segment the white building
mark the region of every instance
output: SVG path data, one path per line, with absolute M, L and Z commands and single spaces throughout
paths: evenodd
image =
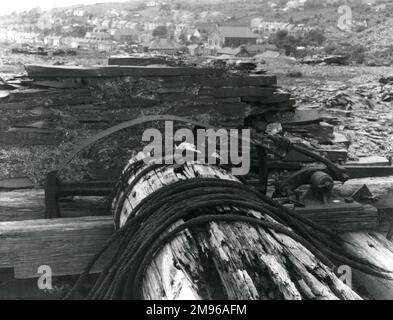
M 61 42 L 62 38 L 59 36 L 48 36 L 44 38 L 44 44 L 49 47 L 53 47 L 51 48 L 57 47 L 57 48 L 61 46 Z

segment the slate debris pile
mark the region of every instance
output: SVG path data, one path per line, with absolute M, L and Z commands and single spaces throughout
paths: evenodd
M 342 91 L 329 98 L 325 102 L 325 106 L 328 108 L 337 108 L 345 110 L 349 110 L 361 108 L 370 109 L 374 107 L 373 103 L 368 96 L 364 96 L 362 92 L 349 93 L 349 92 Z
M 267 117 L 263 120 L 255 121 L 253 125 L 261 131 L 272 134 L 281 133 L 293 143 L 303 145 L 335 162 L 342 163 L 346 161 L 348 157 L 347 149 L 349 146 L 349 142 L 346 137 L 335 132 L 335 126 L 338 122 L 337 118 L 323 114 L 320 110 L 298 108 L 294 113 L 289 113 L 277 114 L 273 116 Z M 284 162 L 301 163 L 313 162 L 314 160 L 295 151 L 291 151 L 283 158 Z
M 307 108 L 310 110 L 317 110 L 323 115 L 337 118 L 337 123 L 331 123 L 335 125 L 335 142 L 338 134 L 339 141 L 345 138 L 348 151 L 348 159 L 352 161 L 356 161 L 364 157 L 375 155 L 382 156 L 386 158 L 390 157 L 393 151 L 393 142 L 392 138 L 393 130 L 393 116 L 391 111 L 393 106 L 391 98 L 393 95 L 393 76 L 388 73 L 381 75 L 377 75 L 364 73 L 353 78 L 346 82 L 338 80 L 334 81 L 317 80 L 310 85 L 305 84 L 301 86 L 291 86 L 290 90 L 294 98 L 301 104 L 302 108 Z
M 309 57 L 305 58 L 300 61 L 302 62 L 300 63 L 313 65 L 318 64 L 324 64 L 343 65 L 347 65 L 349 61 L 349 57 L 344 55 L 330 55 L 326 56 L 320 55 L 315 55 L 317 56 Z

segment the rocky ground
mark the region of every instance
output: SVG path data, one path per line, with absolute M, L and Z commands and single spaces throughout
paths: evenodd
M 349 158 L 353 160 L 369 156 L 383 156 L 388 158 L 392 155 L 393 147 L 393 90 L 392 81 L 386 78 L 393 76 L 393 67 L 342 66 L 319 65 L 313 66 L 300 64 L 288 59 L 284 58 L 267 61 L 266 67 L 268 71 L 278 75 L 278 84 L 293 94 L 300 108 L 317 109 L 328 115 L 336 116 L 339 120 L 339 124 L 335 128 L 335 132 L 344 134 L 350 143 L 349 150 Z M 303 75 L 297 78 L 289 77 L 289 72 L 299 72 Z M 379 81 L 382 77 L 386 79 L 383 84 Z

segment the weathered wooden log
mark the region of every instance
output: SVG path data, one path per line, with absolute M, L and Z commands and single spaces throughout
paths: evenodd
M 349 180 L 343 184 L 335 186 L 335 188 L 338 194 L 346 197 L 351 195 L 364 185 L 366 185 L 373 194 L 373 195 L 378 196 L 384 195 L 384 194 L 393 192 L 393 176 L 387 176 L 383 177 L 371 177 L 367 178 L 353 179 Z
M 393 269 L 393 242 L 387 240 L 385 234 L 373 233 L 348 233 L 342 237 L 345 242 L 346 247 L 352 252 L 358 256 L 371 260 L 378 265 L 389 269 Z M 352 270 L 353 284 L 357 286 L 360 290 L 363 290 L 366 295 L 372 299 L 381 300 L 393 300 L 393 281 L 374 277 L 363 273 L 356 270 Z
M 157 253 L 144 276 L 142 294 L 144 299 L 214 299 L 218 298 L 231 299 L 360 299 L 358 295 L 337 278 L 331 269 L 325 265 L 301 244 L 288 236 L 273 230 L 240 222 L 212 222 L 205 227 L 194 229 L 187 229 Z M 188 163 L 180 168 L 175 166 L 165 166 L 151 171 L 141 178 L 134 181 L 137 172 L 128 181 L 133 187 L 126 192 L 126 200 L 121 208 L 120 215 L 115 218 L 120 229 L 131 215 L 136 213 L 132 211 L 144 198 L 177 181 L 202 177 L 234 181 L 241 184 L 239 180 L 229 173 L 216 167 L 194 163 Z M 249 214 L 272 222 L 278 222 L 266 215 L 249 210 Z M 114 208 L 120 205 L 117 198 L 114 202 Z M 230 212 L 236 215 L 236 210 L 232 208 Z M 180 225 L 185 221 L 179 220 L 176 225 Z

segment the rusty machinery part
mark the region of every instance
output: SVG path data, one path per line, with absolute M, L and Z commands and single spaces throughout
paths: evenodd
M 272 141 L 277 147 L 283 149 L 287 152 L 292 151 L 290 150 L 296 151 L 313 159 L 317 162 L 319 162 L 325 165 L 329 173 L 335 180 L 343 182 L 347 181 L 350 178 L 348 174 L 346 169 L 342 166 L 336 164 L 331 161 L 325 157 L 320 155 L 315 152 L 309 150 L 305 147 L 295 144 L 294 144 L 288 139 L 284 137 L 275 135 L 276 136 L 268 135 L 262 135 L 264 139 Z
M 320 171 L 315 171 L 317 172 L 313 173 L 310 179 L 310 185 L 314 190 L 318 191 L 323 190 L 327 192 L 329 192 L 333 189 L 334 183 L 334 182 L 331 176 L 330 177 L 327 173 Z
M 142 284 L 146 270 L 154 257 L 161 249 L 181 232 L 188 228 L 205 225 L 211 222 L 220 221 L 230 223 L 241 222 L 271 230 L 284 234 L 303 245 L 325 264 L 333 268 L 338 265 L 343 263 L 369 274 L 383 278 L 392 279 L 391 272 L 349 253 L 340 245 L 338 237 L 328 231 L 325 232 L 309 220 L 273 201 L 250 186 L 234 181 L 198 177 L 187 180 L 181 180 L 162 187 L 144 199 L 136 206 L 126 222 L 116 232 L 109 240 L 102 250 L 95 255 L 67 297 L 72 298 L 79 290 L 90 271 L 102 254 L 113 248 L 111 257 L 86 299 L 142 299 Z M 264 216 L 269 216 L 272 220 L 247 216 L 250 209 L 259 212 Z M 137 173 L 131 171 L 125 173 L 124 181 Z M 173 225 L 180 220 L 185 222 L 173 229 Z M 227 208 L 225 214 L 217 208 Z M 230 208 L 236 208 L 236 214 L 231 213 Z M 143 169 L 149 170 L 149 166 Z
M 321 167 L 314 167 L 310 168 L 305 168 L 298 171 L 292 174 L 286 179 L 284 181 L 277 185 L 276 191 L 278 195 L 282 196 L 286 196 L 293 195 L 296 189 L 304 185 L 310 185 L 313 191 L 321 192 L 325 192 L 329 193 L 333 189 L 334 183 L 334 179 L 330 176 L 330 172 L 327 168 Z
M 307 185 L 310 184 L 310 180 L 312 175 L 320 169 L 316 168 L 304 168 L 298 171 L 297 171 L 292 174 L 286 179 L 280 183 L 276 186 L 276 193 L 281 196 L 288 196 L 294 194 L 295 190 L 299 187 L 303 185 Z

